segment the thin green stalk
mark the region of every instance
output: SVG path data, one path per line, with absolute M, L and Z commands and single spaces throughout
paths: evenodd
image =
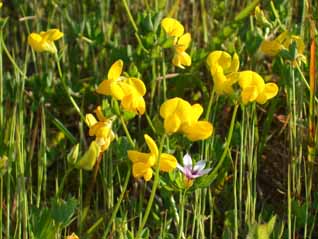
M 2 44 L 0 44 L 0 128 L 1 132 L 3 132 L 4 120 L 4 102 L 3 98 L 4 92 L 3 75 L 3 62 L 2 49 Z M 0 32 L 0 40 L 2 43 L 3 34 L 1 29 Z M 2 235 L 0 235 L 0 239 L 1 239 Z
M 136 239 L 139 239 L 141 235 L 143 229 L 148 219 L 149 214 L 155 197 L 157 186 L 158 188 L 160 176 L 159 173 L 160 155 L 162 151 L 165 139 L 167 136 L 164 134 L 162 138 L 160 143 L 159 154 L 157 159 L 155 176 L 152 188 L 150 197 L 144 214 L 143 219 L 140 225 L 136 235 Z
M 209 101 L 206 113 L 205 120 L 208 120 L 210 117 L 210 113 L 212 106 L 213 101 L 214 99 L 215 93 L 214 86 L 211 92 Z
M 156 134 L 157 133 L 155 128 L 150 118 L 150 117 L 146 111 L 145 113 L 146 119 L 150 127 L 154 134 Z
M 152 79 L 150 84 L 151 84 L 150 100 L 149 113 L 151 115 L 153 110 L 155 91 L 156 93 L 157 80 L 157 76 L 156 61 L 155 59 L 151 59 L 151 61 Z
M 66 178 L 67 178 L 74 168 L 75 167 L 72 167 L 68 168 L 64 174 L 57 192 L 56 195 L 57 198 L 60 198 L 62 193 L 63 193 L 64 185 L 65 187 L 65 182 Z
M 214 166 L 212 173 L 210 174 L 216 173 L 222 165 L 224 160 L 225 160 L 226 156 L 228 153 L 232 137 L 235 123 L 235 121 L 239 104 L 236 104 L 234 108 L 230 125 L 229 131 L 226 142 L 225 148 L 219 161 L 215 167 Z
M 112 225 L 115 218 L 119 209 L 121 203 L 123 199 L 126 192 L 127 187 L 129 182 L 131 172 L 131 168 L 129 163 L 128 169 L 123 187 L 122 188 L 121 193 L 114 208 L 112 212 L 112 214 L 108 222 L 102 238 L 106 239 L 111 228 L 111 224 Z
M 186 234 L 185 236 L 183 232 L 184 220 L 184 209 L 186 198 L 186 190 L 183 192 L 181 192 L 180 205 L 179 209 L 180 213 L 179 212 L 180 217 L 179 226 L 178 239 L 182 239 L 181 238 L 186 236 Z
M 57 54 L 56 52 L 55 57 L 58 69 L 59 77 L 60 75 L 61 82 L 63 86 L 68 98 L 72 104 L 75 109 L 78 113 L 83 121 L 85 121 L 85 118 L 76 102 L 72 96 L 69 91 L 69 89 L 66 84 L 63 75 L 60 64 L 59 58 Z
M 12 64 L 17 72 L 24 78 L 27 78 L 26 74 L 23 72 L 17 64 L 7 48 L 4 42 L 3 37 L 0 38 L 2 48 L 6 54 L 9 60 Z
M 287 174 L 288 180 L 287 184 L 288 182 L 287 196 L 288 206 L 287 210 L 288 214 L 288 239 L 292 239 L 292 207 L 291 202 L 292 204 L 291 191 L 291 166 L 289 162 L 288 167 L 288 176 Z
M 130 10 L 128 4 L 126 0 L 122 0 L 122 2 L 124 6 L 126 13 L 133 28 L 135 32 L 135 34 L 134 34 L 138 42 L 141 47 L 141 49 L 147 53 L 149 53 L 149 52 L 144 46 L 141 39 L 137 25 L 135 22 Z
M 120 116 L 120 121 L 123 128 L 127 137 L 129 142 L 134 149 L 135 145 L 135 144 L 132 139 L 128 129 L 124 120 L 122 116 Z
M 131 171 L 130 165 L 129 165 L 124 184 L 122 191 L 115 206 L 111 216 L 110 220 L 109 220 L 103 235 L 103 238 L 106 238 L 111 228 L 111 226 L 115 218 L 120 207 L 120 205 L 122 201 L 127 188 L 130 177 Z M 125 132 L 129 142 L 134 149 L 135 145 L 135 144 L 132 139 L 128 129 L 122 116 L 120 116 L 120 121 L 123 128 Z

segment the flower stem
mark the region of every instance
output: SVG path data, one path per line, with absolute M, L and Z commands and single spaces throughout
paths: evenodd
M 232 137 L 235 123 L 236 116 L 239 105 L 240 104 L 236 104 L 234 108 L 230 125 L 230 127 L 226 143 L 225 148 L 223 152 L 220 160 L 213 170 L 213 172 L 211 174 L 217 173 L 218 169 L 222 166 L 223 162 L 225 159 L 228 152 Z
M 139 239 L 141 235 L 143 229 L 146 223 L 152 206 L 155 197 L 157 186 L 158 188 L 160 176 L 159 175 L 160 156 L 162 151 L 164 142 L 166 138 L 166 134 L 164 134 L 161 140 L 160 145 L 158 158 L 157 160 L 156 169 L 154 181 L 152 188 L 150 197 L 144 214 L 143 218 L 136 235 L 136 239 Z
M 129 163 L 128 166 L 129 164 L 127 171 L 128 169 L 126 176 L 123 188 L 122 189 L 121 193 L 115 206 L 110 219 L 109 219 L 108 223 L 106 227 L 106 229 L 102 238 L 105 239 L 106 239 L 111 227 L 113 220 L 114 222 L 115 216 L 116 216 L 119 209 L 120 205 L 122 201 L 127 188 L 131 173 L 131 168 Z
M 132 25 L 133 29 L 134 29 L 136 38 L 142 49 L 147 53 L 149 53 L 149 52 L 144 46 L 142 43 L 141 38 L 138 32 L 138 28 L 136 23 L 133 18 L 129 8 L 128 4 L 126 0 L 122 0 L 122 2 L 124 6 L 126 12 L 128 16 L 129 20 Z
M 179 226 L 178 239 L 182 239 L 180 238 L 184 237 L 183 234 L 184 216 L 184 207 L 186 200 L 186 194 L 187 190 L 185 190 L 185 191 L 181 193 L 180 206 L 180 215 Z
M 67 95 L 67 96 L 75 109 L 78 113 L 83 121 L 85 121 L 85 118 L 82 113 L 79 107 L 72 96 L 71 95 L 69 91 L 69 89 L 66 84 L 62 72 L 58 55 L 56 52 L 55 57 L 58 69 L 58 71 L 62 84 Z
M 213 89 L 211 92 L 211 93 L 208 105 L 206 114 L 205 119 L 206 120 L 210 119 L 209 118 L 212 105 L 215 93 L 214 88 Z
M 135 145 L 135 144 L 132 139 L 128 129 L 124 120 L 121 114 L 120 116 L 120 120 L 123 128 L 127 137 L 129 142 L 134 149 Z

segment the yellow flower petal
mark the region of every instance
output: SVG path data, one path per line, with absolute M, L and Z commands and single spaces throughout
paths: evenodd
M 62 32 L 58 29 L 51 29 L 49 30 L 43 34 L 43 38 L 46 39 L 50 41 L 54 41 L 59 39 L 64 36 L 63 32 Z
M 265 104 L 267 100 L 268 100 L 276 96 L 278 92 L 278 86 L 274 83 L 269 83 L 265 84 L 265 87 L 263 91 L 257 98 L 256 101 L 260 104 Z
M 296 42 L 298 54 L 303 54 L 305 47 L 304 41 L 303 40 L 300 36 L 292 35 L 291 38 L 293 40 Z
M 251 87 L 247 87 L 243 89 L 241 95 L 243 105 L 244 104 L 248 104 L 246 103 L 251 102 L 255 100 L 256 100 L 256 99 L 259 95 L 259 93 L 256 86 L 249 86 Z
M 175 157 L 172 155 L 164 153 L 163 152 L 160 156 L 160 161 L 159 163 L 160 171 L 166 172 L 170 172 L 175 169 L 177 165 L 177 161 Z
M 96 115 L 99 121 L 106 121 L 107 119 L 103 114 L 102 110 L 100 106 L 97 106 L 94 112 Z
M 175 47 L 176 51 L 180 53 L 185 51 L 189 46 L 191 42 L 191 34 L 189 33 L 185 33 L 187 34 L 182 35 L 178 40 Z
M 237 72 L 239 68 L 239 64 L 240 64 L 238 55 L 235 53 L 233 56 L 231 63 L 231 65 L 228 70 L 228 72 Z
M 91 114 L 89 113 L 90 114 L 86 114 L 85 117 L 85 122 L 89 128 L 93 126 L 93 125 L 97 123 L 97 121 L 95 117 Z
M 283 49 L 282 44 L 277 41 L 273 40 L 274 41 L 269 40 L 265 40 L 261 43 L 260 48 L 260 49 L 265 55 L 272 56 L 272 57 L 276 55 Z
M 158 148 L 155 142 L 149 135 L 145 134 L 144 133 L 144 137 L 147 145 L 152 155 L 153 155 L 157 158 L 159 154 Z
M 151 167 L 149 167 L 145 164 L 141 162 L 138 162 L 133 164 L 133 176 L 136 178 L 144 177 L 145 181 L 149 181 L 152 177 L 152 171 Z
M 194 141 L 202 140 L 206 139 L 211 136 L 211 135 L 213 131 L 213 127 L 211 123 L 207 121 L 198 121 L 191 124 L 186 124 L 182 126 L 182 131 L 189 140 Z
M 191 121 L 197 121 L 203 112 L 203 107 L 199 104 L 195 104 L 191 106 L 192 110 L 191 115 L 191 119 L 192 117 Z
M 165 101 L 160 107 L 160 116 L 165 119 L 166 118 L 170 116 L 176 109 L 179 103 L 180 98 L 176 97 Z
M 255 72 L 251 71 L 243 71 L 238 73 L 238 81 L 240 86 L 244 91 L 244 89 L 249 87 L 254 86 L 258 89 L 257 90 L 259 93 L 263 91 L 265 87 L 265 84 L 263 79 L 260 75 Z
M 132 112 L 136 114 L 143 115 L 145 112 L 145 102 L 143 97 L 137 93 L 132 92 L 134 93 L 127 95 L 123 98 L 121 102 L 121 106 L 127 111 Z
M 110 92 L 113 97 L 118 100 L 122 100 L 125 96 L 125 91 L 127 91 L 129 87 L 129 85 L 127 89 L 127 84 L 126 86 L 124 82 L 123 84 L 120 82 L 114 82 L 110 84 Z
M 173 65 L 174 65 L 182 69 L 184 69 L 184 66 L 190 66 L 192 62 L 191 63 L 191 59 L 190 55 L 189 55 L 185 52 L 176 52 L 174 56 L 172 61 Z
M 92 170 L 96 162 L 98 156 L 100 152 L 100 148 L 98 144 L 94 141 L 92 141 L 92 142 L 89 147 L 89 148 L 78 162 L 77 161 L 76 167 L 81 168 L 85 170 Z
M 180 22 L 173 18 L 167 18 L 169 17 L 165 18 L 161 21 L 161 25 L 162 27 L 169 36 L 176 37 L 180 37 L 184 32 L 184 28 L 182 24 Z
M 39 52 L 44 51 L 44 50 L 41 44 L 42 38 L 39 34 L 35 33 L 31 33 L 28 37 L 28 43 L 34 50 Z
M 144 96 L 146 92 L 146 88 L 144 82 L 141 80 L 137 78 L 129 78 L 128 80 L 129 84 L 135 88 L 138 93 L 142 96 Z
M 120 76 L 122 72 L 123 66 L 123 61 L 121 60 L 117 60 L 117 61 L 113 63 L 108 72 L 108 80 L 112 81 L 116 81 Z
M 224 51 L 214 51 L 210 53 L 207 58 L 207 63 L 212 73 L 213 74 L 215 70 L 213 69 L 217 66 L 221 66 L 223 70 L 231 67 L 231 55 Z
M 149 166 L 149 167 L 154 165 L 155 162 L 154 162 L 152 158 L 149 157 L 152 156 L 148 153 L 143 153 L 138 151 L 132 150 L 128 150 L 128 156 L 129 160 L 131 160 L 133 164 L 134 164 L 138 162 L 144 163 L 145 165 Z
M 169 117 L 167 117 L 164 121 L 164 125 L 165 131 L 167 134 L 171 134 L 177 132 L 179 129 L 181 125 L 181 119 L 175 114 L 174 114 Z
M 72 233 L 72 234 L 64 238 L 67 239 L 79 239 L 79 237 L 74 233 Z
M 97 93 L 100 94 L 107 95 L 111 95 L 110 88 L 110 84 L 113 82 L 109 80 L 103 80 L 99 85 L 97 89 L 96 90 Z

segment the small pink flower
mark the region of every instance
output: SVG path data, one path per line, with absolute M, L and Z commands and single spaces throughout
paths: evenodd
M 199 177 L 209 173 L 211 170 L 211 168 L 205 169 L 206 161 L 202 160 L 198 161 L 193 167 L 191 156 L 188 154 L 186 154 L 183 158 L 183 168 L 178 162 L 177 167 L 185 176 L 188 180 L 191 180 Z

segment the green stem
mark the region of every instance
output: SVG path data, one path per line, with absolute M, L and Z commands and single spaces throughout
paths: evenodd
M 129 181 L 131 173 L 131 170 L 130 163 L 128 169 L 126 176 L 123 188 L 122 189 L 121 193 L 115 206 L 110 219 L 109 219 L 108 223 L 106 227 L 106 229 L 102 238 L 106 239 L 109 232 L 112 224 L 116 216 L 119 209 L 121 203 L 126 192 L 126 191 Z
M 126 12 L 128 16 L 130 22 L 135 32 L 135 36 L 142 49 L 147 53 L 149 53 L 149 52 L 144 46 L 142 43 L 141 37 L 140 36 L 138 32 L 138 28 L 136 23 L 133 18 L 129 8 L 128 4 L 126 0 L 122 0 L 122 2 L 124 6 Z
M 150 127 L 154 134 L 156 134 L 156 130 L 150 118 L 150 117 L 146 111 L 145 113 L 146 119 Z
M 55 57 L 58 69 L 58 72 L 63 86 L 68 98 L 72 104 L 75 109 L 78 113 L 83 121 L 85 121 L 85 118 L 81 111 L 79 107 L 72 96 L 71 95 L 69 91 L 69 89 L 66 84 L 63 75 L 60 64 L 59 58 L 57 54 L 56 52 Z
M 280 27 L 284 30 L 286 30 L 285 26 L 281 23 L 280 19 L 279 14 L 276 9 L 274 4 L 272 0 L 270 3 L 271 8 L 276 19 Z
M 221 166 L 222 166 L 223 162 L 225 159 L 228 152 L 232 137 L 235 123 L 236 116 L 239 105 L 240 104 L 236 104 L 234 108 L 230 125 L 230 127 L 227 139 L 225 148 L 223 152 L 220 160 L 214 169 L 212 173 L 216 173 Z
M 185 236 L 183 235 L 184 215 L 184 207 L 186 199 L 186 189 L 185 191 L 181 193 L 181 197 L 180 210 L 180 215 L 179 226 L 178 239 L 180 239 Z
M 206 116 L 205 115 L 205 120 L 208 120 L 209 118 L 212 105 L 215 93 L 214 88 L 213 88 L 211 92 L 211 93 L 207 109 Z
M 132 139 L 128 129 L 124 120 L 122 116 L 120 116 L 120 120 L 123 128 L 127 137 L 129 142 L 133 148 L 135 148 L 135 144 Z
M 2 36 L 0 39 L 2 48 L 5 52 L 8 58 L 14 67 L 21 76 L 23 76 L 23 78 L 27 78 L 26 74 L 24 73 L 16 63 L 14 59 L 11 55 L 6 46 L 5 45 L 3 38 Z
M 58 190 L 56 198 L 57 197 L 58 199 L 61 195 L 63 191 L 65 183 L 65 181 L 68 176 L 74 168 L 75 167 L 70 167 L 65 173 L 61 181 L 60 186 Z
M 160 176 L 159 175 L 160 155 L 162 151 L 164 142 L 167 136 L 165 135 L 163 135 L 163 136 L 160 143 L 159 154 L 157 160 L 155 176 L 154 181 L 152 188 L 150 197 L 147 205 L 143 219 L 140 225 L 136 235 L 136 239 L 139 239 L 143 229 L 146 223 L 152 206 L 155 197 L 157 186 L 158 188 Z

